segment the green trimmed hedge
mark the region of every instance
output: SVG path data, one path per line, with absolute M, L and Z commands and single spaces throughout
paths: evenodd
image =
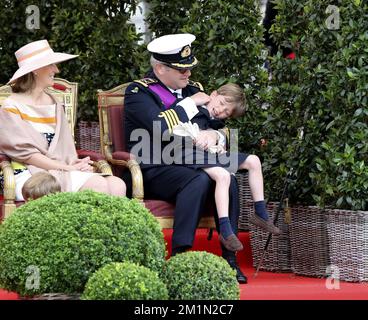
M 123 263 L 111 263 L 97 270 L 89 279 L 87 283 L 81 299 L 86 300 L 168 300 L 168 293 L 165 285 L 156 273 L 145 267 L 129 262 L 125 262 Z
M 192 251 L 175 255 L 166 262 L 162 275 L 168 290 L 170 299 L 179 300 L 238 300 L 240 295 L 239 286 L 236 277 L 236 271 L 231 268 L 225 259 L 210 253 L 197 251 Z
M 43 197 L 27 203 L 19 208 L 0 225 L 0 287 L 26 295 L 57 292 L 66 293 L 82 293 L 85 284 L 92 273 L 107 263 L 129 261 L 145 266 L 157 272 L 161 270 L 165 261 L 165 245 L 161 228 L 152 214 L 137 201 L 121 197 L 115 197 L 91 191 L 72 193 L 59 193 Z

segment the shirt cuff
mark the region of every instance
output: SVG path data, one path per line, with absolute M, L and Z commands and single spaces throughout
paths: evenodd
M 216 132 L 218 136 L 218 143 L 216 143 L 220 146 L 225 147 L 226 141 L 226 140 L 225 136 L 218 131 L 216 131 Z
M 186 98 L 182 100 L 178 103 L 176 104 L 182 107 L 186 113 L 188 117 L 188 120 L 190 120 L 199 112 L 197 107 L 194 101 L 189 97 Z

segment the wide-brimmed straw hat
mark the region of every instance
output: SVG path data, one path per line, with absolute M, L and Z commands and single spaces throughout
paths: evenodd
M 38 40 L 30 43 L 22 47 L 14 53 L 18 62 L 19 69 L 14 73 L 13 77 L 9 80 L 8 84 L 13 82 L 17 79 L 31 72 L 40 68 L 48 65 L 57 63 L 71 59 L 75 58 L 79 55 L 74 55 L 62 53 L 54 52 L 50 46 L 47 40 Z

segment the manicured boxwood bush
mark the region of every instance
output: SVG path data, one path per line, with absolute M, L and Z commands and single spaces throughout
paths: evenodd
M 223 258 L 210 253 L 197 251 L 192 251 L 176 255 L 168 260 L 165 265 L 162 276 L 167 286 L 169 293 L 169 298 L 176 300 L 235 300 L 239 299 L 239 286 L 237 281 L 235 272 Z
M 107 263 L 129 261 L 146 266 L 155 271 L 161 270 L 165 260 L 165 245 L 161 228 L 157 221 L 149 211 L 136 201 L 121 197 L 117 197 L 91 191 L 85 191 L 74 193 L 59 193 L 31 201 L 17 209 L 0 227 L 0 287 L 26 295 L 55 292 L 68 293 L 81 293 L 86 282 L 92 273 Z M 39 285 L 37 288 L 37 277 L 39 275 Z
M 158 276 L 158 274 L 145 267 L 129 262 L 125 262 L 123 263 L 111 263 L 97 270 L 89 279 L 87 283 L 81 299 L 88 300 L 165 300 L 168 298 L 168 294 L 166 286 Z

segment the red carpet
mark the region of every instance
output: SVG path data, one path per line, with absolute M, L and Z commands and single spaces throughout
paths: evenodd
M 5 291 L 0 289 L 0 300 L 18 300 L 19 298 L 18 294 Z
M 250 242 L 248 233 L 242 232 L 239 237 L 245 248 L 242 252 L 238 253 L 238 260 L 242 270 L 248 276 L 248 284 L 240 285 L 241 295 L 241 300 L 368 300 L 368 283 L 349 283 L 340 281 L 340 289 L 328 289 L 326 286 L 326 279 L 321 279 L 297 276 L 289 273 L 282 273 L 260 272 L 256 278 L 253 277 L 255 269 L 252 266 Z M 193 250 L 201 250 L 211 252 L 220 256 L 220 248 L 216 232 L 215 231 L 212 240 L 207 240 L 207 230 L 199 229 L 197 232 Z M 0 300 L 15 300 L 19 298 L 17 294 L 0 290 Z M 168 252 L 171 252 L 171 230 L 165 230 L 164 232 L 167 243 Z
M 256 278 L 254 278 L 255 269 L 252 266 L 251 250 L 250 245 L 249 234 L 245 232 L 240 232 L 239 237 L 246 249 L 238 253 L 238 261 L 242 270 L 248 278 L 248 284 L 244 284 L 240 285 L 241 295 L 241 300 L 368 300 L 368 283 L 350 283 L 340 281 L 340 289 L 328 289 L 326 286 L 326 279 L 322 279 L 298 276 L 290 273 L 281 273 L 259 272 Z M 207 241 L 207 230 L 199 229 L 197 232 L 193 250 L 201 250 L 211 252 L 220 256 L 220 248 L 217 233 L 214 232 L 212 240 Z M 165 238 L 168 243 L 168 248 L 170 250 L 171 230 L 165 230 Z

